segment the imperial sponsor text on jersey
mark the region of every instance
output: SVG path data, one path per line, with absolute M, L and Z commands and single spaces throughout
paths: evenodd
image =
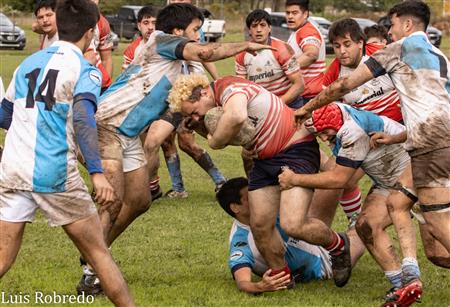
M 246 52 L 242 52 L 235 57 L 235 66 L 236 74 L 239 75 L 245 76 L 250 80 L 260 85 L 276 95 L 281 96 L 285 94 L 291 85 L 291 83 L 287 76 L 300 70 L 292 49 L 287 43 L 275 38 L 270 38 L 268 43 L 277 50 L 263 50 L 259 52 L 255 56 Z
M 400 107 L 400 100 L 396 90 L 392 81 L 388 75 L 383 75 L 367 82 L 342 97 L 342 102 L 364 110 L 370 111 L 376 114 L 385 116 L 397 121 L 402 121 L 402 115 Z M 327 86 L 339 78 L 346 76 L 353 72 L 356 68 L 351 68 L 341 65 L 337 59 L 334 59 L 324 76 L 324 86 Z M 363 65 L 370 55 L 383 47 L 381 45 L 369 44 L 365 47 L 367 54 L 363 56 L 359 64 L 359 65 Z

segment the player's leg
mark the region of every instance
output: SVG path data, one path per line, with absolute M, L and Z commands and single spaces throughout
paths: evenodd
M 176 132 L 174 130 L 167 139 L 166 139 L 161 146 L 164 156 L 166 164 L 172 184 L 172 188 L 165 194 L 166 197 L 173 198 L 187 198 L 188 194 L 185 189 L 181 171 L 181 163 L 177 148 L 175 141 Z
M 413 188 L 412 176 L 410 164 L 407 166 L 399 178 L 398 183 L 403 187 L 399 190 L 391 190 L 390 194 L 387 200 L 387 205 L 388 211 L 395 228 L 398 237 L 403 258 L 402 263 L 402 280 L 403 284 L 406 284 L 413 280 L 420 278 L 420 272 L 417 260 L 415 228 L 412 221 L 410 211 L 417 198 L 416 196 L 412 194 Z
M 28 192 L 0 188 L 0 278 L 10 269 L 16 258 L 20 248 L 26 221 L 27 222 L 31 222 L 33 220 L 37 206 L 31 198 Z
M 279 208 L 279 198 L 280 192 L 278 186 L 266 186 L 253 190 L 249 190 L 250 224 L 256 245 L 270 268 L 274 270 L 279 270 L 287 267 L 284 257 L 285 252 L 281 237 L 275 226 Z
M 25 226 L 25 222 L 8 222 L 0 219 L 0 278 L 10 269 L 16 258 L 20 248 L 22 240 L 24 230 Z
M 401 265 L 393 244 L 388 234 L 385 229 L 392 224 L 387 208 L 386 203 L 388 195 L 388 190 L 379 190 L 372 189 L 367 196 L 360 216 L 356 224 L 356 229 L 360 237 L 375 260 L 380 266 L 391 283 L 396 290 L 402 286 L 401 280 L 402 276 Z
M 420 231 L 425 254 L 429 261 L 438 266 L 445 268 L 450 269 L 450 254 L 442 244 L 432 236 L 428 224 L 419 222 L 419 227 Z
M 136 218 L 149 209 L 151 202 L 150 192 L 148 188 L 148 170 L 145 164 L 147 164 L 141 142 L 138 138 L 133 138 L 121 137 L 123 152 L 123 164 L 124 182 L 122 206 L 117 218 L 108 234 L 107 243 L 109 246 Z
M 63 227 L 68 235 L 77 247 L 83 256 L 92 266 L 101 282 L 103 291 L 116 306 L 134 306 L 133 300 L 129 291 L 126 283 L 117 265 L 114 261 L 107 247 L 101 234 L 101 225 L 97 215 L 94 214 L 89 217 L 83 219 L 64 226 Z
M 226 180 L 223 175 L 214 163 L 211 158 L 207 151 L 200 147 L 198 143 L 195 140 L 195 134 L 193 130 L 182 129 L 178 129 L 177 132 L 178 140 L 178 144 L 181 150 L 188 154 L 211 178 L 216 186 L 216 191 Z
M 149 172 L 150 188 L 153 199 L 159 192 L 160 188 L 159 183 L 158 170 L 160 166 L 159 154 L 159 150 L 165 139 L 174 131 L 177 126 L 177 122 L 179 123 L 181 120 L 181 116 L 174 116 L 174 113 L 167 111 L 159 120 L 155 121 L 150 125 L 145 141 L 144 146 L 144 150 L 147 162 L 148 172 Z
M 97 127 L 100 153 L 102 160 L 103 171 L 105 176 L 114 189 L 116 197 L 114 203 L 106 207 L 99 206 L 98 210 L 99 216 L 101 221 L 105 238 L 106 239 L 110 230 L 116 219 L 121 209 L 123 200 L 124 190 L 123 159 L 123 148 L 121 138 L 115 131 L 113 127 L 104 126 L 98 123 Z
M 416 189 L 424 219 L 429 227 L 431 233 L 450 253 L 450 147 L 437 150 L 418 156 L 411 158 L 414 185 Z

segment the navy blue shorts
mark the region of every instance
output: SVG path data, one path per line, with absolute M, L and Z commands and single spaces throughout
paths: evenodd
M 289 102 L 288 107 L 292 108 L 293 109 L 298 109 L 302 107 L 312 99 L 312 97 L 305 97 L 299 96 L 299 97 L 290 103 Z
M 272 158 L 262 160 L 254 159 L 254 165 L 249 175 L 249 191 L 259 189 L 268 186 L 279 185 L 278 176 L 281 172 L 281 166 L 288 166 L 293 172 L 301 174 L 313 174 L 318 172 L 320 168 L 320 156 L 319 145 L 315 139 L 312 141 L 295 144 L 290 146 Z

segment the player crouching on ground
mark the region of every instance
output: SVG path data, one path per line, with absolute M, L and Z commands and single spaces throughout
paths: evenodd
M 272 270 L 271 274 L 275 275 L 283 271 L 290 275 L 290 270 L 285 261 L 283 243 L 275 226 L 279 214 L 281 227 L 292 237 L 304 240 L 309 243 L 325 247 L 332 256 L 333 275 L 336 285 L 342 287 L 347 283 L 351 274 L 350 244 L 347 234 L 337 234 L 319 219 L 307 216 L 313 195 L 313 189 L 298 188 L 281 192 L 278 185 L 278 177 L 282 166 L 287 165 L 299 173 L 316 173 L 320 166 L 320 155 L 317 140 L 303 127 L 297 131 L 294 126 L 294 110 L 285 105 L 280 98 L 253 82 L 237 77 L 223 77 L 210 84 L 206 77 L 199 75 L 181 76 L 175 82 L 168 99 L 174 111 L 179 111 L 195 120 L 201 120 L 208 111 L 216 106 L 222 106 L 224 111 L 213 134 L 208 136 L 209 147 L 220 150 L 230 144 L 249 119 L 255 127 L 255 134 L 250 143 L 256 154 L 254 165 L 249 177 L 249 198 L 252 215 L 250 223 L 257 247 Z
M 271 276 L 271 270 L 256 246 L 250 226 L 250 214 L 248 196 L 248 180 L 242 177 L 231 179 L 224 184 L 216 195 L 217 200 L 226 213 L 234 218 L 230 236 L 229 267 L 239 290 L 249 293 L 259 293 L 286 289 L 289 283 L 289 276 L 282 272 Z M 287 236 L 280 226 L 278 220 L 276 226 L 283 241 L 285 253 L 285 258 L 296 282 L 308 282 L 314 280 L 332 279 L 331 261 L 328 253 L 324 248 Z M 327 220 L 331 224 L 335 210 L 327 210 Z M 311 206 L 312 211 L 318 205 L 324 207 L 329 205 L 317 202 Z M 260 281 L 252 281 L 252 272 L 261 277 Z M 358 253 L 354 252 L 352 256 L 352 265 L 356 262 Z M 315 215 L 310 210 L 309 214 Z M 336 209 L 337 202 L 334 202 Z
M 281 189 L 288 189 L 298 185 L 310 188 L 343 188 L 360 166 L 374 182 L 364 204 L 362 213 L 356 225 L 357 232 L 375 259 L 383 269 L 394 287 L 392 294 L 386 297 L 386 302 L 394 302 L 403 304 L 407 301 L 414 302 L 421 293 L 420 273 L 416 258 L 416 246 L 415 231 L 410 216 L 409 211 L 418 198 L 414 194 L 410 162 L 409 157 L 402 144 L 382 145 L 371 149 L 370 139 L 370 133 L 381 132 L 392 135 L 403 134 L 405 130 L 404 126 L 384 116 L 378 116 L 370 112 L 356 109 L 343 104 L 333 103 L 313 112 L 312 118 L 305 123 L 306 127 L 324 141 L 328 141 L 333 148 L 333 153 L 336 157 L 336 167 L 332 170 L 310 175 L 295 174 L 290 170 L 285 170 L 279 177 Z M 384 229 L 393 223 L 397 231 L 403 255 L 403 262 L 401 266 L 392 251 L 393 244 Z M 403 287 L 416 292 L 414 296 L 408 294 L 405 298 L 399 295 L 404 291 Z

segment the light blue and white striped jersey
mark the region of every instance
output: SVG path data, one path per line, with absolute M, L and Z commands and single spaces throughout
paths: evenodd
M 100 92 L 101 76 L 99 71 L 85 60 L 81 51 L 77 46 L 68 42 L 58 41 L 50 47 L 35 53 L 24 60 L 16 70 L 7 91 L 5 98 L 14 104 L 13 119 L 5 141 L 5 147 L 0 168 L 0 186 L 6 188 L 46 193 L 63 192 L 82 180 L 78 170 L 78 162 L 76 156 L 76 143 L 73 125 L 73 105 L 74 97 L 86 98 L 96 103 Z
M 403 144 L 381 145 L 374 149 L 370 147 L 370 132 L 384 132 L 391 135 L 395 135 L 405 131 L 405 127 L 401 124 L 385 116 L 379 116 L 369 111 L 358 109 L 342 103 L 336 103 L 342 112 L 343 124 L 337 133 L 334 143 L 332 145 L 333 153 L 336 157 L 336 163 L 343 166 L 355 168 L 361 167 L 372 180 L 380 186 L 387 188 L 392 187 L 398 180 L 399 176 L 407 166 L 410 160 L 409 156 L 405 150 Z
M 432 45 L 424 32 L 414 32 L 413 34 L 389 45 L 373 54 L 365 63 L 375 78 L 386 73 L 390 77 L 399 95 L 403 117 L 407 132 L 406 150 L 413 156 L 422 154 L 442 148 L 450 147 L 450 64 L 446 56 L 437 48 Z
M 285 258 L 292 273 L 297 281 L 305 282 L 317 279 L 326 279 L 331 277 L 331 266 L 329 256 L 327 251 L 321 247 L 288 237 L 281 228 L 277 220 L 277 228 L 281 235 L 286 249 Z M 261 276 L 268 270 L 268 266 L 256 246 L 254 240 L 250 227 L 234 219 L 229 239 L 230 247 L 230 251 L 228 263 L 232 273 L 243 267 L 249 267 L 256 274 Z
M 160 31 L 154 31 L 148 41 L 127 68 L 101 96 L 98 110 L 96 116 L 97 121 L 102 124 L 115 127 L 119 133 L 129 137 L 134 137 L 138 135 L 153 121 L 158 119 L 167 110 L 168 106 L 166 99 L 173 83 L 182 70 L 183 50 L 188 40 L 183 37 L 166 34 Z

